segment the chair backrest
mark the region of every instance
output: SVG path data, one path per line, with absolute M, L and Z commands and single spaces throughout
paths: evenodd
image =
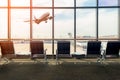
M 11 41 L 1 41 L 0 44 L 1 48 L 1 52 L 2 56 L 9 54 L 15 54 L 13 42 Z
M 58 54 L 70 54 L 70 41 L 58 41 L 57 44 L 57 48 Z
M 101 53 L 101 42 L 99 41 L 88 41 L 87 48 L 87 55 L 98 55 L 98 57 Z
M 108 41 L 106 49 L 106 55 L 111 55 L 111 57 L 114 56 L 119 57 L 119 53 L 120 45 L 120 41 Z
M 44 54 L 44 46 L 43 41 L 30 41 L 30 45 L 31 55 L 36 54 Z

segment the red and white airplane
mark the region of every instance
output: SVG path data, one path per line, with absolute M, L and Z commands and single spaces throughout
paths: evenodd
M 50 13 L 48 12 L 45 13 L 41 16 L 42 17 L 36 18 L 34 15 L 34 20 L 31 21 L 33 21 L 37 24 L 38 24 L 43 21 L 45 21 L 46 24 L 48 19 L 50 20 L 54 17 L 50 16 Z M 30 20 L 26 20 L 28 21 L 23 21 L 26 22 L 30 22 Z

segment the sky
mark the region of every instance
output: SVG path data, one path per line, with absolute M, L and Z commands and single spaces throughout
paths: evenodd
M 54 27 L 55 34 L 55 38 L 69 38 L 68 33 L 74 33 L 74 10 L 72 9 L 55 9 L 55 17 L 54 15 L 55 23 Z M 76 21 L 77 31 L 77 36 L 95 36 L 96 28 L 96 10 L 94 9 L 87 9 L 81 10 L 83 9 L 77 9 L 76 12 L 76 17 L 77 23 Z M 24 9 L 12 9 L 11 12 L 11 32 L 12 30 L 11 34 L 13 38 L 29 38 L 30 28 L 30 23 L 25 23 L 24 20 L 28 20 L 30 19 L 29 8 L 28 10 Z M 118 31 L 117 32 L 118 20 L 118 10 L 116 9 L 112 9 L 99 9 L 99 34 L 100 36 L 113 35 L 117 35 Z M 48 23 L 42 22 L 39 24 L 37 24 L 33 23 L 33 37 L 36 38 L 51 38 L 52 36 L 52 21 L 48 19 Z M 6 10 L 0 9 L 0 17 L 2 17 L 0 20 L 0 33 L 2 30 L 0 37 L 5 38 L 3 37 L 7 37 L 7 27 L 8 25 L 6 24 L 7 20 L 7 8 Z M 73 7 L 74 5 L 73 0 L 54 0 L 55 2 L 55 7 Z M 77 7 L 84 6 L 96 6 L 96 0 L 76 0 L 76 5 Z M 33 0 L 33 6 L 46 6 L 50 7 L 52 3 L 51 0 Z M 11 0 L 11 6 L 29 6 L 29 0 Z M 40 9 L 34 9 L 33 12 L 32 17 L 34 20 L 34 16 L 39 17 L 46 12 L 50 12 L 50 15 L 52 15 L 52 10 L 48 9 L 44 9 L 38 10 Z M 107 6 L 111 5 L 113 6 L 117 5 L 117 0 L 99 0 L 99 6 Z M 0 0 L 0 6 L 4 6 L 5 4 L 7 7 L 7 0 Z M 109 31 L 105 31 L 108 29 L 109 29 Z M 4 19 L 3 17 L 4 15 Z
M 118 0 L 99 0 L 99 6 L 107 6 L 111 5 L 112 6 L 116 6 L 118 4 Z

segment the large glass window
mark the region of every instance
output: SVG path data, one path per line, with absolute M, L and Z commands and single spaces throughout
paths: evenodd
M 47 54 L 51 54 L 56 53 L 56 41 L 61 40 L 69 40 L 71 43 L 71 53 L 75 52 L 73 51 L 82 52 L 86 47 L 87 40 L 88 41 L 92 39 L 93 40 L 101 40 L 101 38 L 104 42 L 104 38 L 107 41 L 112 39 L 117 40 L 115 39 L 119 39 L 120 35 L 120 28 L 119 19 L 120 17 L 119 12 L 120 14 L 119 3 L 120 5 L 120 0 L 0 0 L 0 39 L 15 39 L 39 40 L 43 40 L 45 44 L 45 48 L 49 49 L 48 50 Z M 45 18 L 46 20 L 41 19 L 42 16 L 47 13 L 51 15 Z M 41 22 L 36 24 L 35 20 L 41 20 Z M 50 17 L 53 17 L 53 19 L 47 19 Z M 76 6 L 75 4 L 76 1 Z
M 33 37 L 34 39 L 38 38 L 36 39 L 43 38 L 52 38 L 52 18 L 51 20 L 49 19 L 47 20 L 43 21 L 45 20 L 42 21 L 38 24 L 37 24 L 33 21 L 32 25 L 33 23 Z M 34 21 L 35 18 L 40 19 L 41 19 L 44 14 L 49 13 L 50 15 L 48 17 L 52 16 L 52 12 L 51 11 L 53 10 L 49 9 L 33 9 L 33 16 L 32 16 Z
M 28 9 L 11 9 L 11 37 L 14 38 L 18 38 L 29 39 L 30 37 L 30 22 L 25 22 L 25 21 L 30 19 L 30 10 Z
M 94 9 L 77 9 L 76 12 L 76 21 L 77 19 L 76 24 L 76 35 L 77 39 L 81 39 L 82 38 L 87 39 L 85 38 L 89 39 L 97 37 L 96 36 L 96 10 Z
M 105 9 L 107 8 L 103 9 L 99 9 L 99 38 L 118 38 L 118 9 L 113 9 L 115 8 Z
M 69 33 L 73 35 L 74 35 L 74 10 L 72 9 L 55 9 L 55 18 L 54 16 L 55 20 L 54 24 L 55 28 L 55 31 L 54 29 L 55 34 L 54 32 L 55 38 L 61 38 L 59 39 L 64 38 L 72 38 L 75 36 L 70 37 L 72 36 L 69 36 Z

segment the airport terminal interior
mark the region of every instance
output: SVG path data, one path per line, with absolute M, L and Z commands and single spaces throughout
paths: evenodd
M 100 79 L 109 80 L 119 80 L 120 78 L 117 74 L 120 74 L 120 57 L 119 59 L 120 53 L 119 51 L 120 47 L 120 0 L 0 0 L 0 56 L 1 54 L 0 63 L 0 77 L 4 80 L 13 80 L 13 76 L 15 75 L 14 79 L 19 80 L 36 80 L 40 79 L 43 80 L 64 80 L 68 79 L 73 80 L 102 80 Z M 39 45 L 39 41 L 45 51 L 43 55 L 43 59 L 39 58 L 34 60 L 35 55 L 31 61 L 31 56 L 33 56 L 31 48 L 34 47 L 33 52 L 40 48 L 33 45 L 35 44 Z M 93 52 L 95 54 L 95 49 L 99 48 L 100 57 L 87 59 L 86 56 L 87 56 L 89 43 L 94 47 Z M 63 49 L 68 45 L 70 57 L 65 59 L 63 58 L 59 61 L 58 56 L 59 58 L 59 49 Z M 7 59 L 11 55 L 4 56 L 5 49 L 2 47 L 9 47 L 9 49 L 14 48 L 15 59 L 11 60 Z M 109 58 L 114 53 L 117 58 L 107 59 L 104 57 L 110 52 Z M 108 44 L 108 42 L 113 47 L 107 50 Z M 36 76 L 32 77 L 33 73 L 37 73 Z M 59 44 L 63 42 L 67 45 L 62 44 L 61 47 Z M 3 42 L 7 42 L 8 43 L 2 46 Z M 8 44 L 12 42 L 12 47 Z M 5 77 L 8 73 L 8 78 Z M 82 69 L 76 69 L 80 67 Z M 103 77 L 99 78 L 99 75 Z M 113 75 L 115 77 L 109 77 Z M 94 42 L 98 42 L 97 43 L 94 44 Z M 114 45 L 114 41 L 115 43 L 115 48 Z M 34 43 L 32 46 L 32 42 Z M 99 42 L 101 44 L 97 44 Z M 109 50 L 113 50 L 113 52 Z M 37 56 L 41 56 L 41 55 L 37 55 Z M 65 55 L 65 57 L 69 55 Z M 41 78 L 38 76 L 42 76 Z

